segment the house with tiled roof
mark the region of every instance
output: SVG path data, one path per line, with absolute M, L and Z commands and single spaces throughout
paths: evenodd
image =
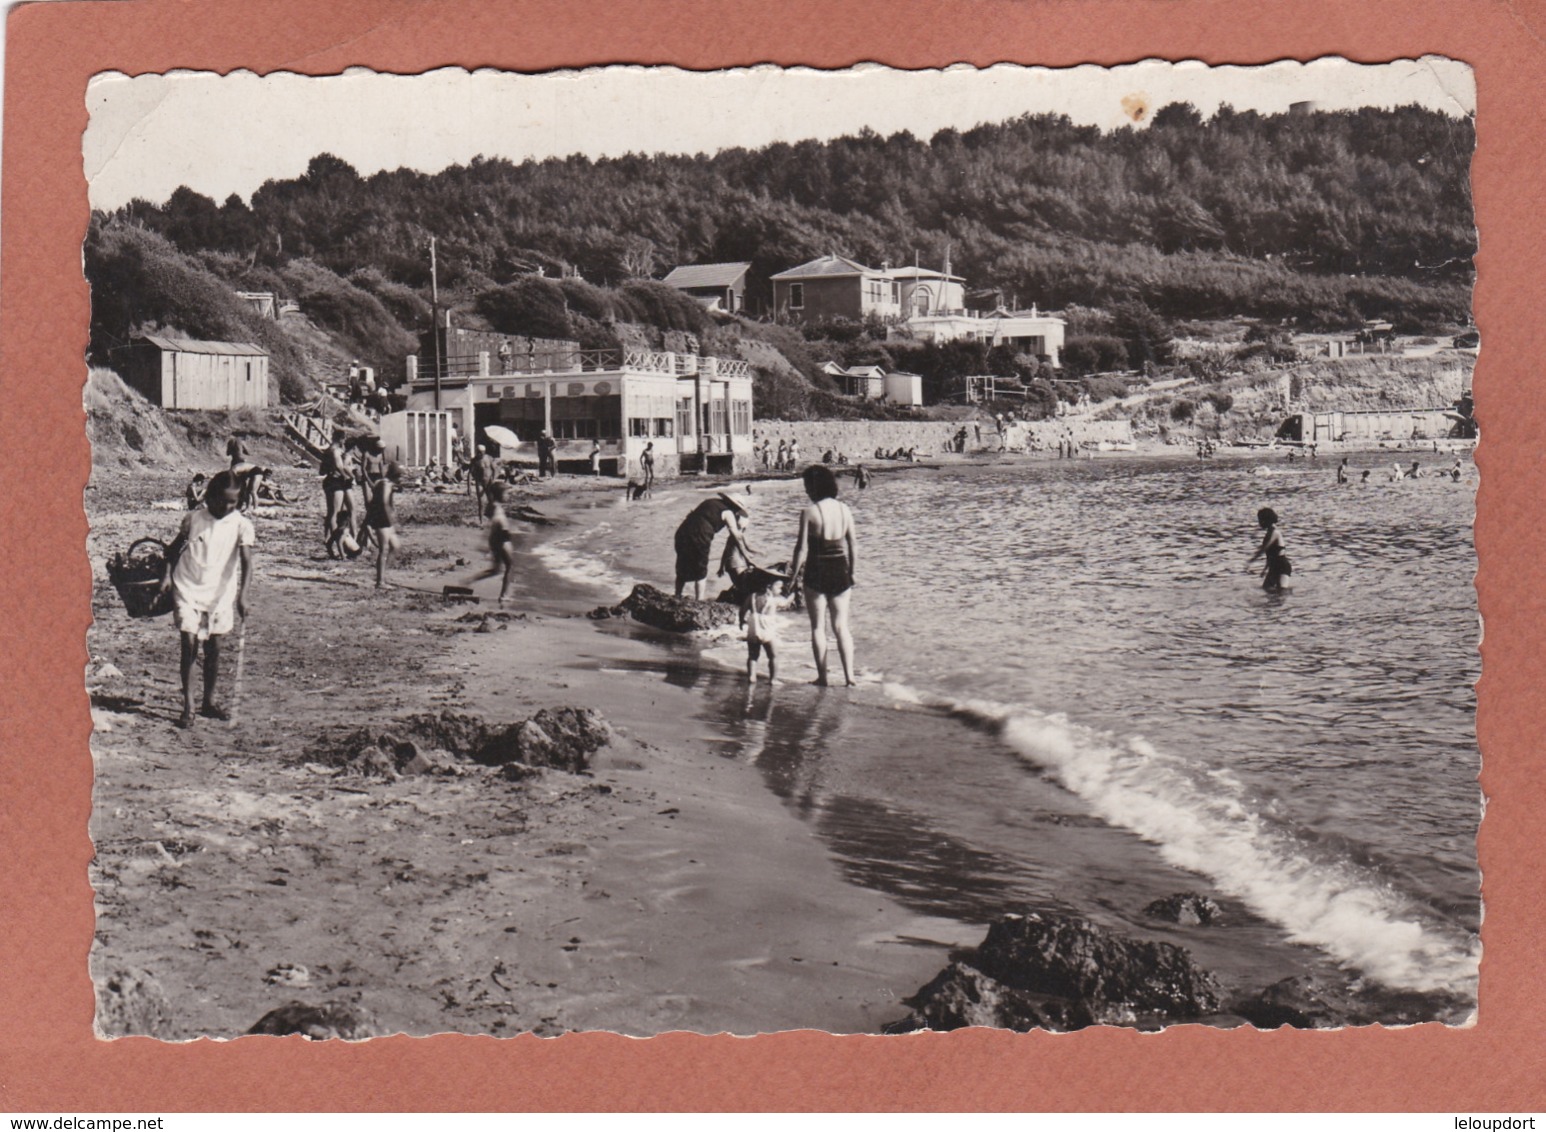
M 772 276 L 775 315 L 795 321 L 812 321 L 833 318 L 864 319 L 872 315 L 888 319 L 899 317 L 902 311 L 899 285 L 886 268 L 875 269 L 843 256 L 829 254 Z
M 727 263 L 678 265 L 664 278 L 663 282 L 691 296 L 710 309 L 715 309 L 730 313 L 745 311 L 747 282 L 751 263 Z

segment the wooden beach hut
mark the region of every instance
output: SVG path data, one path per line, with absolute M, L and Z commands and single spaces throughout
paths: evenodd
M 153 403 L 167 409 L 224 410 L 246 407 L 261 408 L 268 406 L 268 352 L 251 343 L 202 341 L 159 334 L 141 334 L 115 353 L 115 362 L 126 382 Z

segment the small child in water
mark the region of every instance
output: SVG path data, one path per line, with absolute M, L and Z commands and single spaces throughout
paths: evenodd
M 740 610 L 740 624 L 745 628 L 748 653 L 747 678 L 751 684 L 757 681 L 757 663 L 762 650 L 767 653 L 770 684 L 777 680 L 776 641 L 771 615 L 774 601 L 773 589 L 783 578 L 768 571 L 758 570 Z
M 1247 566 L 1248 572 L 1257 558 L 1265 557 L 1265 567 L 1263 571 L 1263 589 L 1269 592 L 1280 592 L 1284 589 L 1283 579 L 1292 574 L 1292 566 L 1284 550 L 1282 539 L 1277 527 L 1279 520 L 1272 508 L 1261 508 L 1258 513 L 1258 522 L 1264 534 L 1261 544 L 1248 561 Z

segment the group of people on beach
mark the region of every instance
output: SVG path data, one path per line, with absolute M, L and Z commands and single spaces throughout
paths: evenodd
M 797 439 L 791 438 L 786 442 L 783 438 L 779 439 L 776 451 L 772 448 L 771 441 L 765 437 L 755 449 L 756 460 L 765 471 L 795 471 L 799 465 L 799 443 Z
M 382 439 L 374 434 L 352 439 L 336 432 L 329 446 L 322 454 L 320 471 L 325 502 L 323 526 L 324 545 L 329 557 L 356 557 L 371 538 L 377 544 L 376 587 L 383 587 L 387 561 L 400 544 L 396 531 L 395 496 L 403 475 L 398 462 L 387 459 Z
M 772 616 L 777 598 L 801 594 L 809 616 L 817 685 L 828 685 L 829 633 L 835 636 L 845 685 L 854 686 L 854 650 L 849 618 L 856 559 L 856 530 L 851 509 L 838 499 L 837 477 L 830 465 L 816 463 L 803 470 L 802 479 L 809 503 L 800 516 L 794 550 L 786 572 L 757 565 L 748 539 L 753 495 L 723 491 L 695 506 L 674 533 L 676 596 L 680 598 L 691 583 L 694 598 L 702 601 L 715 539 L 721 530 L 727 532 L 727 544 L 720 566 L 741 593 L 740 623 L 746 630 L 748 681 L 756 681 L 760 655 L 767 654 L 770 680 L 777 679 L 777 643 Z

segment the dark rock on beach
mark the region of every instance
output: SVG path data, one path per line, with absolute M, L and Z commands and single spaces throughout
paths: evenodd
M 331 1001 L 315 1005 L 291 1002 L 270 1011 L 249 1029 L 246 1033 L 279 1036 L 299 1034 L 311 1040 L 339 1039 L 353 1041 L 377 1036 L 381 1031 L 374 1019 L 358 1005 Z
M 947 1031 L 970 1027 L 987 1027 L 1026 1032 L 1037 1029 L 1068 1031 L 1092 1025 L 1096 1020 L 1083 1003 L 1039 995 L 1003 984 L 964 962 L 954 961 L 907 1001 L 913 1011 L 906 1020 L 885 1027 L 887 1033 L 902 1033 L 920 1030 Z
M 610 607 L 599 607 L 587 615 L 594 620 L 627 617 L 663 631 L 683 633 L 707 630 L 734 623 L 739 615 L 735 607 L 718 602 L 699 601 L 688 597 L 677 598 L 646 584 L 638 584 L 621 604 Z
M 479 761 L 491 765 L 504 765 L 517 762 L 533 767 L 558 769 L 578 773 L 588 769 L 590 756 L 612 740 L 613 730 L 600 715 L 591 709 L 566 707 L 555 709 L 544 709 L 531 718 L 489 739 L 475 754 Z
M 371 778 L 395 779 L 399 776 L 393 757 L 379 746 L 372 744 L 361 749 L 346 765 L 346 769 L 349 773 Z
M 156 978 L 148 972 L 137 968 L 117 968 L 108 973 L 96 983 L 96 1028 L 105 1037 L 140 1035 L 164 1039 L 174 1037 L 172 1013 L 167 997 Z
M 1233 1004 L 1231 1009 L 1253 1025 L 1266 1030 L 1285 1026 L 1308 1029 L 1335 1028 L 1348 1024 L 1356 1014 L 1353 1004 L 1347 996 L 1307 976 L 1295 976 L 1275 983 L 1256 995 Z
M 1186 950 L 1166 943 L 1134 940 L 1104 930 L 1084 920 L 1029 914 L 1007 916 L 993 923 L 979 948 L 955 955 L 949 967 L 906 1002 L 913 1014 L 892 1029 L 952 1029 L 976 1024 L 1018 1030 L 1040 1029 L 1071 1030 L 1094 1024 L 1152 1027 L 1211 1016 L 1220 1010 L 1221 990 L 1214 976 L 1196 966 Z
M 399 773 L 405 776 L 423 775 L 454 776 L 462 772 L 459 762 L 450 752 L 440 748 L 423 748 L 409 741 L 402 746 L 408 749 L 408 757 L 399 764 Z M 404 753 L 400 748 L 399 757 Z
M 1301 975 L 1282 980 L 1249 997 L 1230 1003 L 1230 1011 L 1258 1028 L 1273 1029 L 1285 1026 L 1302 1029 L 1329 1029 L 1376 1024 L 1407 1025 L 1437 1020 L 1448 1025 L 1464 1025 L 1471 1016 L 1475 1004 L 1465 996 L 1444 992 L 1427 992 L 1367 986 L 1356 992 L 1349 987 L 1327 983 L 1313 976 Z
M 587 770 L 591 756 L 614 739 L 613 729 L 599 713 L 587 708 L 564 707 L 540 710 L 534 717 L 511 726 L 491 725 L 480 717 L 446 711 L 438 714 L 412 716 L 392 722 L 391 730 L 359 729 L 314 745 L 308 754 L 314 761 L 342 767 L 349 773 L 386 780 L 418 775 L 452 776 L 466 772 L 468 762 L 497 767 L 517 763 L 533 768 L 546 768 L 578 773 Z
M 1220 908 L 1211 898 L 1194 893 L 1180 893 L 1154 901 L 1144 908 L 1144 914 L 1149 917 L 1185 926 L 1211 926 L 1220 922 L 1222 914 Z

